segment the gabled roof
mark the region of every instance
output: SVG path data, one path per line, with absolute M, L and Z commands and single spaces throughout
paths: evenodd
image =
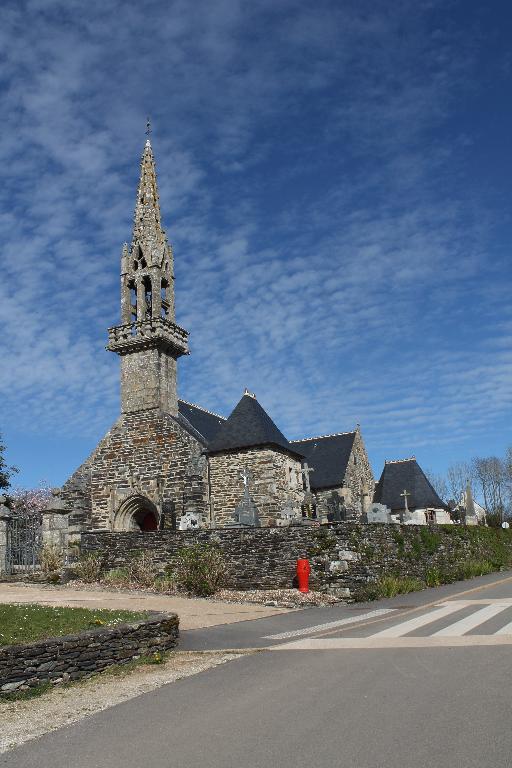
M 291 445 L 253 395 L 246 392 L 232 412 L 228 419 L 224 422 L 209 446 L 209 452 L 215 452 L 227 450 L 235 450 L 243 448 L 267 445 L 277 446 L 291 453 L 301 455 L 300 449 Z
M 345 475 L 354 442 L 356 431 L 306 439 L 292 442 L 292 446 L 305 456 L 308 465 L 315 470 L 310 476 L 311 489 L 316 490 L 331 487 L 341 486 Z
M 444 509 L 448 506 L 442 501 L 426 477 L 414 457 L 406 460 L 396 461 L 387 461 L 376 487 L 373 501 L 384 504 L 392 510 L 405 509 L 404 498 L 401 494 L 406 490 L 411 495 L 407 495 L 407 505 L 409 510 L 432 508 Z
M 178 400 L 178 409 L 181 416 L 185 417 L 195 430 L 201 434 L 207 443 L 214 439 L 220 427 L 226 420 L 224 417 L 206 410 L 194 404 L 182 400 Z

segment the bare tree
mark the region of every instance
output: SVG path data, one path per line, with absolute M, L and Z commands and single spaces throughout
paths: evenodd
M 507 492 L 507 474 L 506 461 L 494 456 L 483 458 L 475 458 L 473 464 L 475 475 L 483 496 L 484 505 L 488 513 L 488 521 L 493 520 L 495 524 L 502 524 L 505 511 L 505 500 Z
M 463 494 L 465 493 L 468 485 L 473 486 L 475 473 L 472 464 L 465 462 L 456 462 L 449 466 L 447 472 L 447 480 L 450 496 L 455 502 L 459 503 Z
M 425 474 L 428 480 L 442 501 L 446 502 L 448 501 L 449 491 L 447 482 L 445 476 L 439 473 L 436 473 L 429 469 L 425 470 Z

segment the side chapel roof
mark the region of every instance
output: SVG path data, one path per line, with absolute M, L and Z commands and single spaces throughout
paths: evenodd
M 266 412 L 258 402 L 255 396 L 246 391 L 228 418 L 222 425 L 213 439 L 209 444 L 209 452 L 215 452 L 267 445 L 277 446 L 291 453 L 301 456 L 301 449 L 291 445 Z
M 178 409 L 181 416 L 185 417 L 195 430 L 201 434 L 207 443 L 214 439 L 222 424 L 227 420 L 219 415 L 202 408 L 201 407 L 183 400 L 178 400 Z
M 385 504 L 389 509 L 405 509 L 404 498 L 401 494 L 406 490 L 410 494 L 407 498 L 408 510 L 431 508 L 444 509 L 448 506 L 442 501 L 430 483 L 414 457 L 409 459 L 397 461 L 387 461 L 376 487 L 373 502 Z
M 314 471 L 310 476 L 310 483 L 313 490 L 332 487 L 341 486 L 345 475 L 355 439 L 356 431 L 305 439 L 291 442 L 293 446 L 304 455 L 309 467 L 313 467 Z

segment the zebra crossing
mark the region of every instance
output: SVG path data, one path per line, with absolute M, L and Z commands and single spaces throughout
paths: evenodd
M 408 612 L 408 617 L 399 618 L 396 611 L 388 611 L 386 616 L 373 611 L 373 618 L 370 614 L 301 630 L 297 632 L 274 636 L 275 639 L 289 639 L 285 643 L 274 646 L 272 650 L 330 650 L 353 649 L 451 647 L 478 645 L 496 646 L 512 644 L 512 600 L 506 599 L 453 600 L 436 604 L 423 613 L 415 610 Z M 379 619 L 368 623 L 356 624 L 368 618 Z M 382 629 L 377 629 L 383 622 L 387 625 Z M 296 635 L 300 635 L 299 639 L 292 639 Z

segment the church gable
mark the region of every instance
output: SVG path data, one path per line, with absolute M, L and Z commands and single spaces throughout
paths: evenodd
M 204 449 L 203 444 L 174 418 L 163 411 L 151 410 L 126 415 L 116 424 L 93 457 L 91 468 L 91 488 L 92 526 L 97 528 L 120 529 L 119 517 L 127 499 L 134 495 L 146 499 L 148 510 L 152 504 L 155 509 L 158 527 L 170 527 L 175 517 L 183 514 L 189 495 L 192 491 L 192 480 L 197 487 L 197 471 L 195 467 Z M 199 493 L 196 486 L 194 493 L 199 507 L 198 512 L 205 514 L 207 510 L 205 468 L 202 468 L 202 487 Z M 135 517 L 138 511 L 134 506 L 131 511 Z

